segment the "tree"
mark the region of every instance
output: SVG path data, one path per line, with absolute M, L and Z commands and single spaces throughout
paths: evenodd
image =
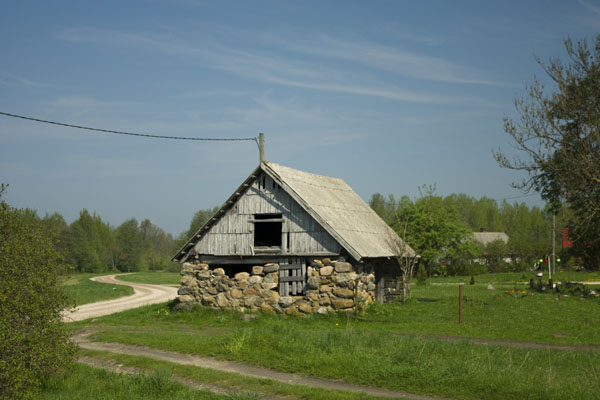
M 70 227 L 68 237 L 69 260 L 78 271 L 93 272 L 103 271 L 114 267 L 115 238 L 110 226 L 102 221 L 96 214 L 92 215 L 85 209 L 80 212 L 80 218 L 73 222 Z
M 451 262 L 461 258 L 473 251 L 471 230 L 462 222 L 456 209 L 445 205 L 442 198 L 434 195 L 435 187 L 422 187 L 421 197 L 413 203 L 406 204 L 398 210 L 396 221 L 392 226 L 398 233 L 402 233 L 402 226 L 405 225 L 407 242 L 420 256 L 421 260 L 430 271 L 434 264 L 444 261 Z
M 146 264 L 150 270 L 168 269 L 171 265 L 170 258 L 175 250 L 173 244 L 173 239 L 171 235 L 166 233 L 159 227 L 155 225 L 149 220 L 145 219 L 140 224 L 139 228 L 143 239 L 145 252 L 144 257 L 144 264 Z
M 219 207 L 215 207 L 211 209 L 206 209 L 197 211 L 194 215 L 190 223 L 189 229 L 185 232 L 182 232 L 178 237 L 176 243 L 176 247 L 179 248 L 183 246 L 206 222 L 218 212 Z
M 565 64 L 558 59 L 552 59 L 547 63 L 536 60 L 554 84 L 554 90 L 548 94 L 544 85 L 537 79 L 527 88 L 529 96 L 515 100 L 518 119 L 504 118 L 504 129 L 511 137 L 520 154 L 511 159 L 499 149 L 495 154 L 496 161 L 503 167 L 526 172 L 528 177 L 513 186 L 529 191 L 534 190 L 550 203 L 552 211 L 556 211 L 564 201 L 573 211 L 575 217 L 571 223 L 570 230 L 576 249 L 584 249 L 583 256 L 587 267 L 598 268 L 600 257 L 600 37 L 599 34 L 591 51 L 585 40 L 574 44 L 570 39 L 564 41 L 569 63 Z
M 146 248 L 143 234 L 139 227 L 136 219 L 133 218 L 126 221 L 116 229 L 116 237 L 118 249 L 117 268 L 121 271 L 128 272 L 143 269 L 142 264 L 142 258 Z
M 29 398 L 34 394 L 42 379 L 52 373 L 66 368 L 72 362 L 74 355 L 74 347 L 70 342 L 68 333 L 61 321 L 61 312 L 68 304 L 60 286 L 60 280 L 65 271 L 60 254 L 54 250 L 52 240 L 47 231 L 39 221 L 28 216 L 26 211 L 12 208 L 1 200 L 1 195 L 5 188 L 3 184 L 0 191 L 0 392 L 3 398 Z

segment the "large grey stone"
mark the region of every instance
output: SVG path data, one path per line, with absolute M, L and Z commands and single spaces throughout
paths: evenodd
M 240 272 L 235 274 L 234 279 L 239 280 L 237 281 L 246 280 L 249 278 L 250 274 L 247 272 Z
M 273 289 L 277 287 L 277 283 L 273 282 L 263 282 L 262 281 L 261 286 L 263 289 L 267 289 L 269 290 Z
M 219 293 L 216 297 L 216 303 L 219 307 L 224 308 L 226 308 L 230 306 L 230 302 L 229 301 L 224 293 Z
M 331 266 L 324 266 L 326 267 L 322 267 L 319 271 L 319 274 L 322 276 L 329 276 L 331 275 L 333 271 L 333 267 Z
M 275 272 L 279 270 L 279 265 L 277 264 L 271 263 L 264 265 L 263 272 L 266 273 L 270 273 Z
M 328 312 L 328 308 L 322 306 L 317 309 L 317 313 L 323 315 L 327 314 Z
M 278 277 L 277 272 L 273 272 L 268 274 L 264 277 L 263 282 L 268 283 L 274 283 L 278 282 Z
M 192 286 L 195 282 L 196 281 L 194 277 L 189 275 L 183 275 L 180 281 L 181 286 Z
M 252 274 L 255 275 L 262 275 L 264 270 L 264 267 L 262 266 L 253 266 L 252 269 Z
M 312 276 L 307 279 L 307 287 L 309 290 L 312 289 L 318 289 L 319 287 L 319 278 L 317 277 Z
M 209 270 L 201 270 L 196 273 L 196 277 L 199 279 L 209 279 L 211 276 L 211 271 Z
M 331 301 L 333 308 L 338 310 L 340 309 L 344 309 L 348 308 L 353 307 L 354 303 L 355 302 L 351 299 L 332 298 Z
M 344 262 L 339 262 L 339 261 L 335 263 L 335 271 L 338 272 L 342 273 L 351 272 L 352 270 L 352 266 L 350 263 Z
M 189 295 L 193 294 L 193 292 L 190 288 L 186 287 L 182 287 L 178 289 L 177 294 L 181 296 L 182 295 Z
M 294 298 L 290 296 L 283 296 L 279 298 L 278 304 L 283 307 L 287 307 L 291 306 L 294 302 Z
M 354 297 L 354 293 L 353 290 L 348 289 L 344 288 L 336 288 L 333 290 L 333 294 L 339 297 L 346 298 L 352 298 Z
M 178 298 L 179 302 L 184 303 L 189 303 L 194 302 L 194 297 L 190 295 L 186 294 L 184 295 L 180 295 Z

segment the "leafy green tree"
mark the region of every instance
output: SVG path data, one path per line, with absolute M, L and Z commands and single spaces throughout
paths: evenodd
M 120 271 L 129 272 L 144 269 L 143 263 L 143 256 L 146 249 L 146 245 L 143 234 L 139 227 L 137 220 L 133 218 L 126 221 L 116 229 L 116 237 L 117 245 L 119 250 L 117 260 L 117 267 Z
M 400 229 L 406 229 L 405 236 L 408 243 L 421 257 L 421 262 L 428 268 L 430 273 L 433 266 L 442 262 L 455 261 L 474 251 L 471 230 L 462 222 L 456 209 L 445 205 L 441 197 L 434 195 L 435 187 L 424 187 L 421 197 L 413 203 L 405 204 L 397 211 L 396 222 L 391 226 L 401 235 Z
M 145 219 L 140 224 L 139 228 L 141 232 L 144 244 L 145 253 L 144 254 L 144 264 L 146 264 L 150 270 L 159 270 L 168 269 L 171 265 L 170 259 L 174 251 L 174 242 L 172 236 L 166 233 L 159 227 L 155 225 L 149 220 Z
M 42 224 L 25 211 L 12 208 L 0 199 L 0 376 L 0 392 L 3 398 L 30 398 L 36 391 L 44 377 L 68 367 L 73 360 L 74 347 L 69 341 L 69 336 L 61 321 L 61 311 L 69 304 L 60 288 L 60 277 L 66 272 L 60 254 L 54 250 L 52 239 Z M 4 184 L 0 190 L 0 197 L 5 188 Z
M 96 214 L 92 215 L 85 209 L 80 212 L 80 218 L 73 222 L 70 227 L 68 237 L 68 259 L 77 270 L 83 272 L 98 272 L 107 270 L 114 267 L 115 261 L 115 240 L 114 235 L 110 226 L 102 221 Z
M 194 215 L 190 223 L 189 229 L 187 231 L 180 234 L 176 242 L 176 248 L 178 249 L 182 247 L 204 224 L 218 212 L 219 207 L 215 207 L 211 209 L 205 209 L 197 211 Z
M 552 211 L 557 211 L 561 202 L 566 202 L 575 215 L 570 227 L 575 250 L 583 256 L 586 267 L 597 269 L 600 265 L 600 34 L 590 50 L 585 40 L 574 44 L 570 39 L 564 42 L 568 58 L 566 65 L 558 59 L 551 59 L 548 63 L 538 62 L 552 83 L 554 90 L 549 93 L 537 78 L 528 89 L 528 96 L 515 101 L 518 119 L 505 118 L 504 128 L 513 140 L 513 144 L 523 155 L 510 158 L 500 150 L 494 155 L 501 167 L 527 172 L 527 178 L 514 185 L 525 190 L 534 190 L 551 203 Z

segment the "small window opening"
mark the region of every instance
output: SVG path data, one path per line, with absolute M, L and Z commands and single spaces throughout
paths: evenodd
M 266 189 L 266 176 L 263 175 L 262 180 L 262 188 L 265 189 Z
M 290 234 L 288 231 L 286 235 L 287 237 L 287 247 L 286 247 L 289 254 L 291 252 L 290 245 Z
M 281 247 L 282 243 L 282 214 L 255 214 L 254 217 L 255 221 L 254 232 L 254 247 Z

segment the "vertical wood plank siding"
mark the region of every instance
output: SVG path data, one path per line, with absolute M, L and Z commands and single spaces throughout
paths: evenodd
M 252 255 L 254 239 L 254 225 L 252 221 L 254 214 L 272 213 L 281 213 L 284 220 L 282 227 L 282 252 L 289 254 L 319 253 L 324 252 L 339 253 L 341 249 L 340 245 L 298 204 L 267 175 L 262 172 L 253 183 L 238 200 L 195 246 L 197 254 L 216 255 L 233 255 L 248 256 Z M 290 248 L 287 247 L 289 233 Z

